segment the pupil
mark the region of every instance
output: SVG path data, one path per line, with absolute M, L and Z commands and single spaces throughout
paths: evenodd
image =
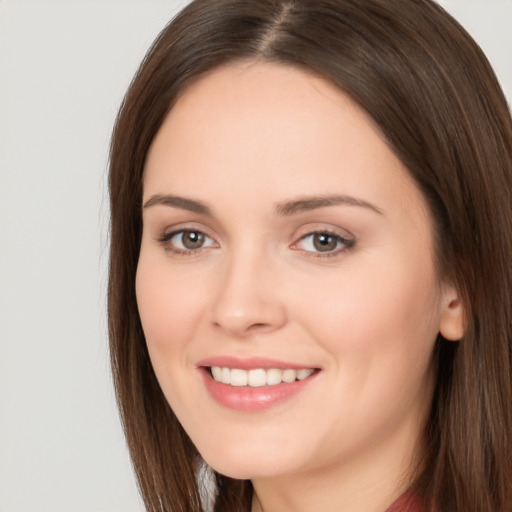
M 320 235 L 315 235 L 314 240 L 314 245 L 316 250 L 323 252 L 331 251 L 336 248 L 337 242 L 335 238 L 327 234 L 318 234 Z
M 204 234 L 196 232 L 189 231 L 184 233 L 182 237 L 182 241 L 184 246 L 188 249 L 194 249 L 198 248 L 202 246 L 204 242 Z

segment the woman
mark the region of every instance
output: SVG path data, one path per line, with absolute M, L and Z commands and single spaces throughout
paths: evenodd
M 208 475 L 213 475 L 215 511 L 452 511 L 503 512 L 512 510 L 511 419 L 512 169 L 512 125 L 507 105 L 488 62 L 466 32 L 436 4 L 428 0 L 202 0 L 191 3 L 157 38 L 129 89 L 116 123 L 111 150 L 111 251 L 109 313 L 112 362 L 119 405 L 139 485 L 148 510 L 208 510 Z

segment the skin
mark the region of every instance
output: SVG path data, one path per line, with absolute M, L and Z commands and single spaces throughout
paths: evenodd
M 189 88 L 169 113 L 150 148 L 144 175 L 144 205 L 156 195 L 171 194 L 203 203 L 211 213 L 156 203 L 143 208 L 144 227 L 136 284 L 138 304 L 152 364 L 167 400 L 207 463 L 219 472 L 237 478 L 251 478 L 255 489 L 253 511 L 383 512 L 410 484 L 434 385 L 432 351 L 439 332 L 449 339 L 458 339 L 462 331 L 462 309 L 455 289 L 439 279 L 434 265 L 432 221 L 420 191 L 370 119 L 350 98 L 322 79 L 289 67 L 258 62 L 233 65 L 218 69 Z M 298 394 L 262 412 L 244 412 L 220 406 L 207 391 L 197 361 L 217 355 L 273 358 L 320 370 Z M 351 202 L 292 212 L 276 212 L 276 206 L 299 198 L 349 195 Z M 206 234 L 204 246 L 183 253 L 180 233 L 164 243 L 161 236 L 187 228 Z M 326 252 L 317 251 L 314 232 L 333 234 L 335 248 Z

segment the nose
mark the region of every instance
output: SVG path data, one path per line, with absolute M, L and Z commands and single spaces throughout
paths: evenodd
M 237 258 L 231 258 L 229 262 L 225 262 L 225 270 L 219 274 L 217 293 L 212 305 L 212 321 L 215 326 L 231 336 L 243 338 L 259 333 L 269 333 L 281 328 L 287 321 L 286 307 L 281 298 L 278 287 L 280 280 L 270 264 L 261 258 L 241 255 Z

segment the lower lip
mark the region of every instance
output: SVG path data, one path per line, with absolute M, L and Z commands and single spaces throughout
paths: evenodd
M 208 370 L 202 369 L 203 378 L 207 389 L 211 396 L 220 404 L 230 409 L 245 412 L 257 412 L 266 410 L 294 396 L 304 389 L 314 378 L 317 374 L 316 372 L 305 379 L 288 383 L 284 383 L 268 386 L 255 387 L 245 386 L 238 387 L 225 384 L 215 381 L 211 376 Z

